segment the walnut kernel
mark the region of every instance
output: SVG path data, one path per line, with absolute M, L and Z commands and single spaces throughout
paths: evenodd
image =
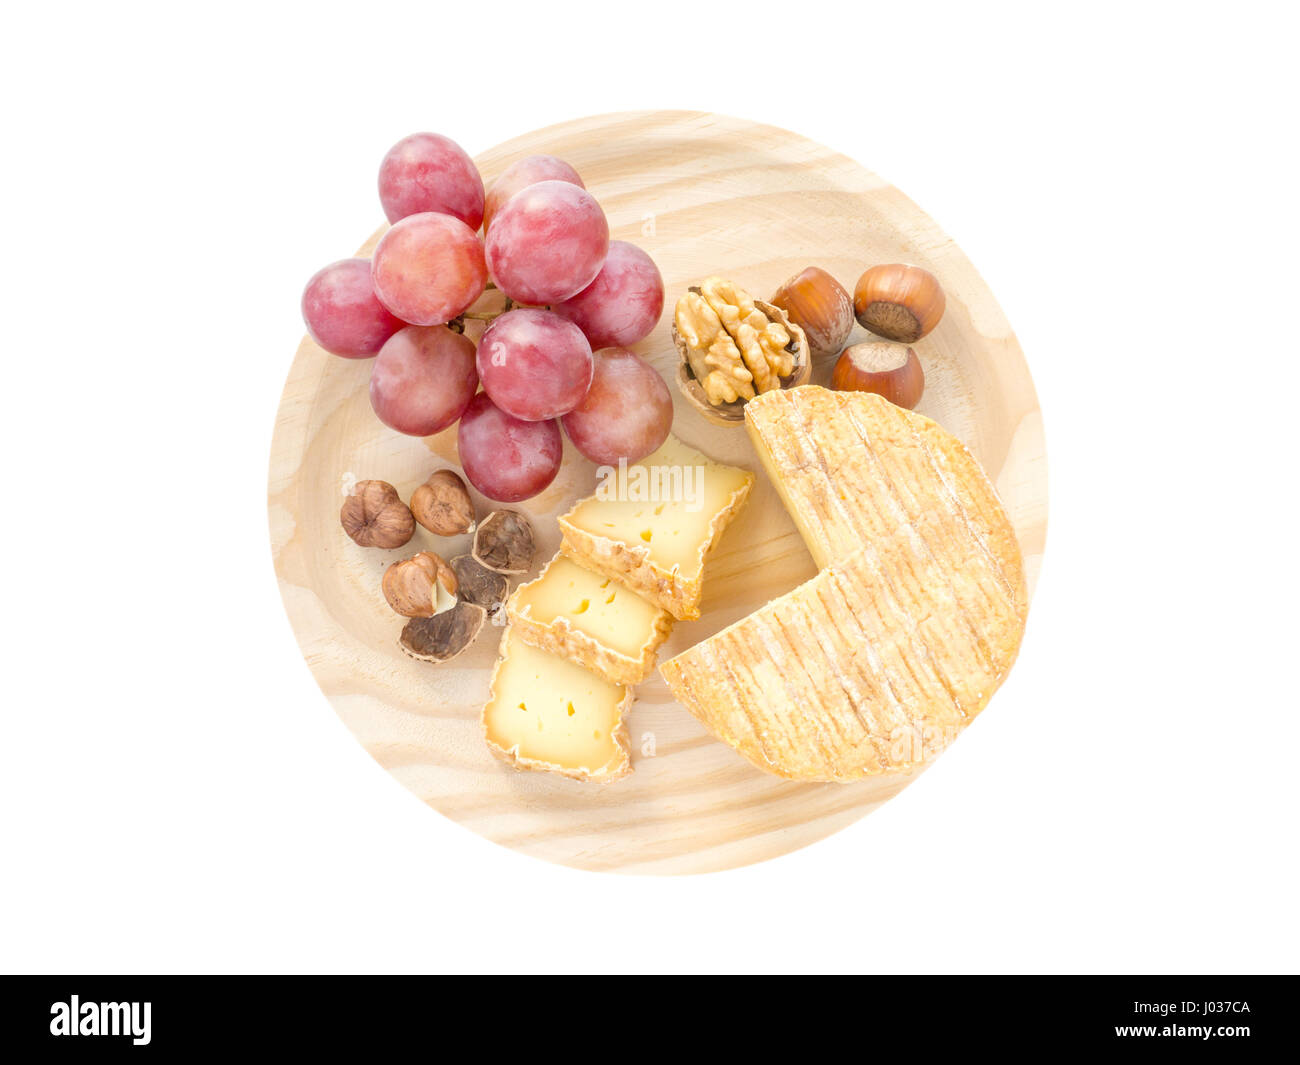
M 790 323 L 787 313 L 771 305 L 757 301 L 733 282 L 711 276 L 686 292 L 676 304 L 673 327 L 674 339 L 710 404 L 719 405 L 751 399 L 757 394 L 782 387 L 782 380 L 791 376 L 801 361 L 807 361 L 803 331 Z

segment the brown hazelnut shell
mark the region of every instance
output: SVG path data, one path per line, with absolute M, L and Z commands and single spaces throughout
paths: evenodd
M 771 304 L 787 312 L 791 321 L 804 330 L 813 359 L 834 356 L 842 350 L 854 325 L 855 317 L 852 297 L 834 277 L 820 267 L 809 267 L 785 281 L 772 297 Z
M 709 422 L 720 426 L 735 427 L 744 424 L 744 399 L 739 399 L 730 403 L 715 405 L 711 403 L 690 366 L 685 341 L 679 336 L 675 320 L 670 331 L 679 355 L 679 362 L 676 379 L 678 387 L 687 402 Z M 811 377 L 812 367 L 807 337 L 803 329 L 782 309 L 764 301 L 755 299 L 753 304 L 772 320 L 779 321 L 790 332 L 795 348 L 792 353 L 794 366 L 791 374 L 781 380 L 781 388 L 792 388 L 807 384 Z
M 861 275 L 854 290 L 854 311 L 859 323 L 870 332 L 901 343 L 913 343 L 928 335 L 938 324 L 945 310 L 946 297 L 936 277 L 924 268 L 905 264 L 886 264 L 871 267 Z
M 462 554 L 450 560 L 450 564 L 457 577 L 459 597 L 465 601 L 483 607 L 490 615 L 504 603 L 509 591 L 508 579 L 505 575 L 484 566 L 469 554 Z
M 483 628 L 488 613 L 481 607 L 462 600 L 452 609 L 431 617 L 411 619 L 404 627 L 398 641 L 402 651 L 412 658 L 438 664 L 450 661 L 470 647 Z
M 477 526 L 471 553 L 474 560 L 487 568 L 503 574 L 521 574 L 531 569 L 536 549 L 533 529 L 527 518 L 517 511 L 502 509 L 493 511 Z
M 834 390 L 845 392 L 853 391 L 874 393 L 903 408 L 914 409 L 924 392 L 924 373 L 919 359 L 913 347 L 882 341 L 874 341 L 853 345 L 845 349 L 833 368 L 830 384 Z

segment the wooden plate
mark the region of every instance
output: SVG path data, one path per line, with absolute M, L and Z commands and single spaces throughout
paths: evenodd
M 541 858 L 591 870 L 671 874 L 725 869 L 790 852 L 850 824 L 906 786 L 908 777 L 846 785 L 791 783 L 763 774 L 719 742 L 671 698 L 658 674 L 639 687 L 629 721 L 635 772 L 606 788 L 512 770 L 490 756 L 478 723 L 501 630 L 487 629 L 473 649 L 437 668 L 405 657 L 395 644 L 401 625 L 378 594 L 381 573 L 392 560 L 427 547 L 449 557 L 466 549 L 466 538 L 443 540 L 423 531 L 398 553 L 358 548 L 341 533 L 337 514 L 350 479 L 380 478 L 392 482 L 404 498 L 437 467 L 456 463 L 455 429 L 424 441 L 402 436 L 379 424 L 368 404 L 369 363 L 332 358 L 306 338 L 299 347 L 283 394 L 272 449 L 269 490 L 271 540 L 284 602 L 307 662 L 336 711 L 374 758 L 427 804 L 492 841 Z M 687 285 L 718 272 L 766 299 L 784 279 L 810 264 L 826 268 L 850 289 L 866 265 L 898 260 L 934 271 L 946 290 L 948 310 L 937 330 L 916 345 L 928 379 L 920 409 L 965 441 L 992 476 L 1014 520 L 1033 590 L 1046 534 L 1047 474 L 1040 414 L 1024 356 L 994 298 L 961 251 L 905 196 L 851 160 L 784 130 L 708 113 L 650 112 L 592 116 L 519 137 L 478 158 L 486 182 L 519 156 L 547 151 L 575 165 L 607 212 L 613 237 L 634 241 L 651 253 L 666 278 L 668 308 L 655 333 L 636 347 L 671 383 L 678 361 L 669 336 L 672 303 Z M 811 577 L 816 568 L 762 472 L 750 501 L 707 567 L 702 619 L 678 624 L 661 662 Z M 594 487 L 594 467 L 566 443 L 564 466 L 552 487 L 525 505 L 540 538 L 539 567 L 559 546 L 555 517 Z M 759 469 L 744 430 L 709 425 L 674 389 L 677 436 L 720 460 Z M 813 379 L 825 384 L 831 364 L 821 362 Z M 368 256 L 382 229 L 360 249 Z

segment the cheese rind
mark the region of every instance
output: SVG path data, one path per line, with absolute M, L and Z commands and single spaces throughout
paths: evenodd
M 481 717 L 487 744 L 493 753 L 517 768 L 553 772 L 576 780 L 609 783 L 630 773 L 630 749 L 623 717 L 632 702 L 632 690 L 611 682 L 578 665 L 530 645 L 507 626 L 490 683 L 490 695 Z
M 746 404 L 746 423 L 761 459 L 823 572 L 801 586 L 659 667 L 678 699 L 716 735 L 762 769 L 790 779 L 847 782 L 881 774 L 908 771 L 941 752 L 986 704 L 1014 662 L 1025 623 L 1027 596 L 1020 554 L 1013 528 L 984 472 L 962 444 L 925 417 L 895 407 L 879 397 L 808 387 L 764 394 Z
M 521 638 L 540 649 L 565 657 L 619 684 L 637 684 L 653 671 L 656 651 L 671 633 L 673 618 L 666 612 L 610 577 L 590 571 L 563 555 L 555 556 L 536 579 L 517 588 L 506 605 L 511 624 Z
M 725 529 L 742 507 L 754 482 L 753 472 L 716 463 L 670 436 L 663 446 L 647 458 L 614 475 L 600 491 L 575 505 L 559 522 L 562 533 L 561 551 L 584 567 L 617 580 L 680 620 L 698 618 L 702 593 L 704 564 Z

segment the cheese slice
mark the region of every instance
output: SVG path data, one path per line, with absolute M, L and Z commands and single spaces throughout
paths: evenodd
M 507 612 L 515 632 L 527 642 L 539 648 L 567 658 L 619 684 L 637 684 L 652 672 L 656 651 L 671 632 L 673 617 L 614 579 L 589 570 L 560 554 L 550 561 L 537 579 L 516 589 L 507 603 Z
M 986 704 L 1016 659 L 1027 610 L 1027 594 L 1015 532 L 984 472 L 962 444 L 931 421 L 867 393 L 837 393 L 811 386 L 761 395 L 745 405 L 746 424 L 757 451 L 822 572 L 805 584 L 659 667 L 677 698 L 718 736 L 760 768 L 792 780 L 845 781 L 910 769 L 939 754 Z
M 722 533 L 746 500 L 755 476 L 749 471 L 716 463 L 670 436 L 662 447 L 642 461 L 613 472 L 597 490 L 559 519 L 562 535 L 561 551 L 588 569 L 617 580 L 678 619 L 698 618 L 704 564 Z
M 503 635 L 500 656 L 492 674 L 489 700 L 481 713 L 486 739 L 492 752 L 518 768 L 549 771 L 583 781 L 610 782 L 630 772 L 629 747 L 623 715 L 633 699 L 629 688 L 611 682 L 576 664 L 527 644 L 509 626 Z

